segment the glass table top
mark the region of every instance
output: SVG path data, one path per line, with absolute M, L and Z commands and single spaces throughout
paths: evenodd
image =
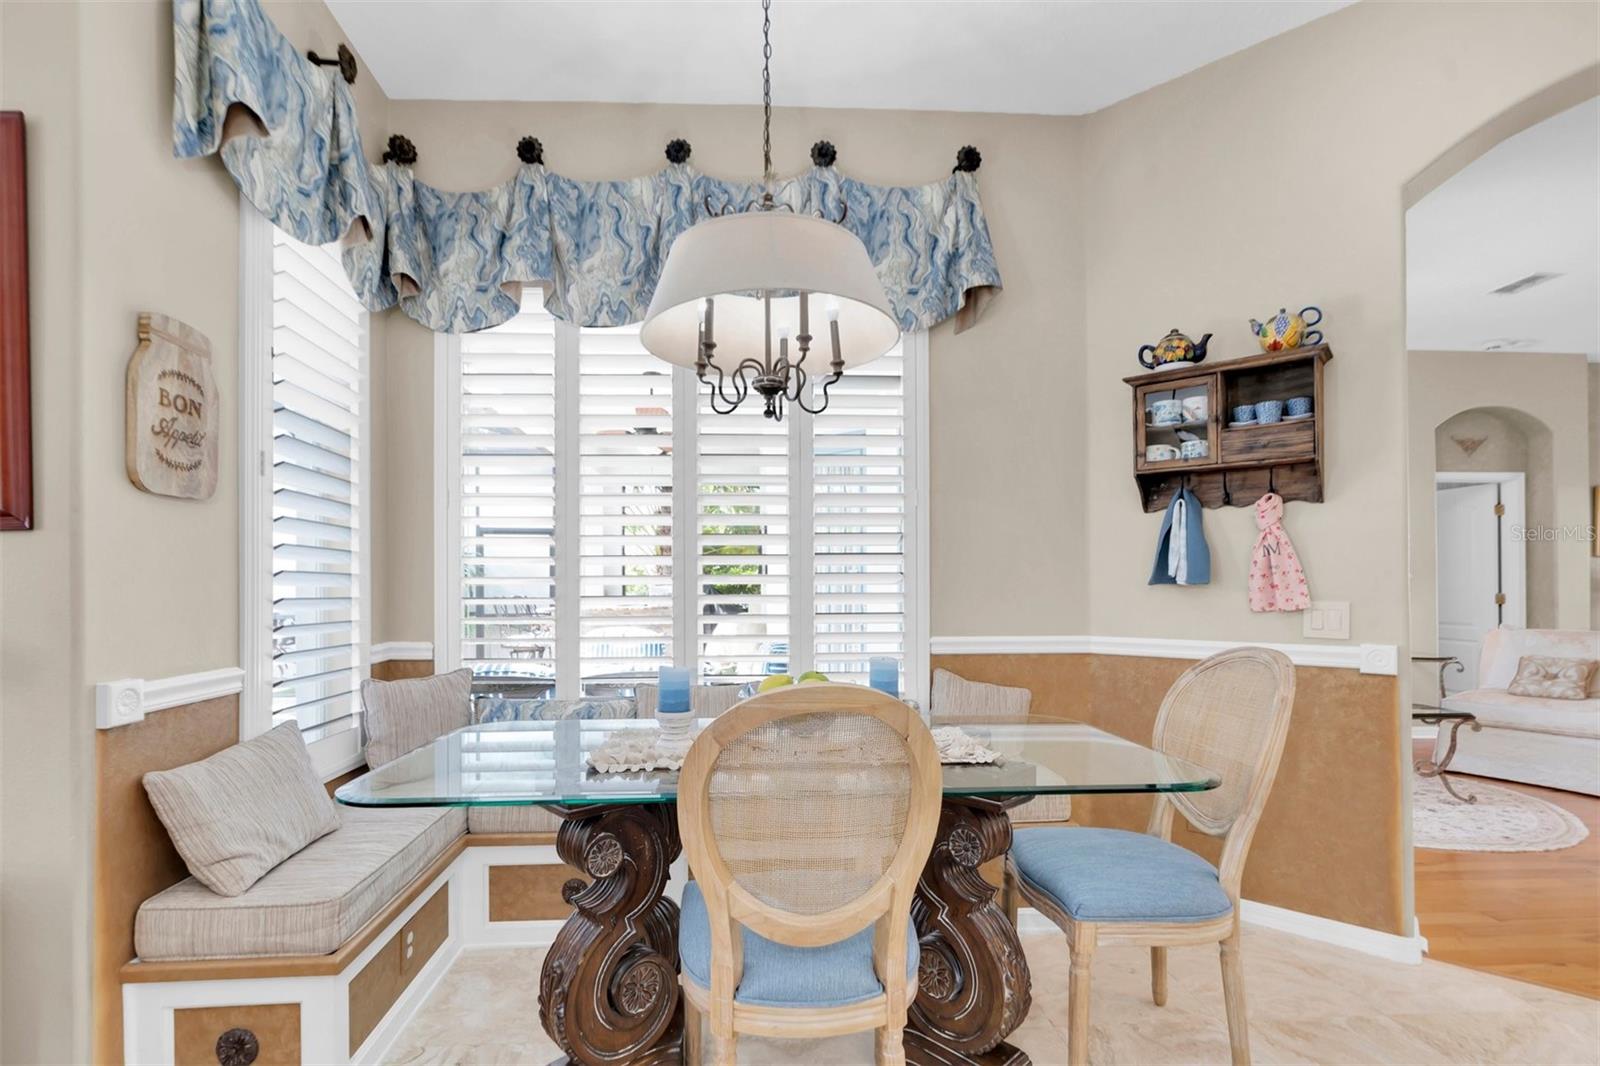
M 339 787 L 336 800 L 354 806 L 487 806 L 534 805 L 575 807 L 600 804 L 671 802 L 676 796 L 678 776 L 675 771 L 600 773 L 589 767 L 586 755 L 616 730 L 656 730 L 654 719 L 574 719 L 485 723 L 458 730 Z M 1020 719 L 935 716 L 932 726 L 956 725 L 1002 757 L 995 765 L 944 765 L 945 795 L 1004 797 L 1056 794 L 1204 791 L 1220 786 L 1216 773 L 1078 722 L 1034 717 Z M 697 729 L 713 720 L 698 719 Z

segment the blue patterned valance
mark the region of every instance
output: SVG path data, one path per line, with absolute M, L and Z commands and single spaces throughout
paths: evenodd
M 547 285 L 546 306 L 556 316 L 581 325 L 614 326 L 642 321 L 672 240 L 710 211 L 742 207 L 760 198 L 760 184 L 718 180 L 677 162 L 650 176 L 617 181 L 579 182 L 547 171 L 541 163 L 525 163 L 501 186 L 478 192 L 454 193 L 425 185 L 402 162 L 369 163 L 362 151 L 352 92 L 336 71 L 312 64 L 283 36 L 254 0 L 174 0 L 175 82 L 173 129 L 175 155 L 189 159 L 217 152 L 248 200 L 278 227 L 309 244 L 344 240 L 344 264 L 358 296 L 371 311 L 399 304 L 407 315 L 437 332 L 466 332 L 494 326 L 516 314 L 524 282 Z M 776 201 L 798 211 L 837 219 L 863 240 L 903 329 L 926 328 L 955 315 L 958 331 L 972 325 L 1000 282 L 973 172 L 959 171 L 931 185 L 873 186 L 841 176 L 830 164 L 778 181 L 772 189 Z

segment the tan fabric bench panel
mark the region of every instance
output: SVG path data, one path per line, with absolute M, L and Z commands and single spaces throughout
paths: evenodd
M 553 833 L 558 829 L 562 820 L 559 815 L 537 806 L 474 806 L 466 808 L 467 828 L 470 834 L 502 834 Z
M 298 1066 L 301 1060 L 300 1007 L 298 1003 L 287 1003 L 176 1009 L 174 1013 L 174 1039 L 173 1060 L 176 1066 L 216 1066 L 221 1057 L 218 1050 L 219 1039 L 239 1029 L 249 1035 L 242 1040 L 253 1040 L 257 1048 L 253 1066 Z
M 1014 825 L 1041 823 L 1065 822 L 1071 819 L 1072 798 L 1070 794 L 1038 796 L 1010 810 L 1009 814 Z
M 561 896 L 562 886 L 571 879 L 587 880 L 581 871 L 561 863 L 545 864 L 492 865 L 488 867 L 488 901 L 489 922 L 565 919 L 573 909 Z
M 449 888 L 448 884 L 442 886 L 380 949 L 351 981 L 347 991 L 349 1016 L 349 1052 L 353 1056 L 415 977 L 449 935 Z

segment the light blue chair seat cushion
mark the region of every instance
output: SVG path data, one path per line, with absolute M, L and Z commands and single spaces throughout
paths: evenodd
M 1193 852 L 1150 835 L 1111 829 L 1053 828 L 1018 829 L 1014 834 L 1011 854 L 1021 877 L 1035 888 L 1043 891 L 1073 919 L 1092 922 L 1198 922 L 1230 914 L 1231 904 L 1212 865 Z
M 796 1007 L 825 1007 L 842 1006 L 872 999 L 884 992 L 872 966 L 873 926 L 869 926 L 845 940 L 813 949 L 781 945 L 743 928 L 743 974 L 734 1000 L 753 1006 Z M 679 947 L 682 970 L 700 987 L 710 988 L 711 945 L 707 908 L 698 886 L 690 881 L 685 887 L 680 918 Z M 914 928 L 908 931 L 907 978 L 914 987 L 917 978 L 919 951 Z

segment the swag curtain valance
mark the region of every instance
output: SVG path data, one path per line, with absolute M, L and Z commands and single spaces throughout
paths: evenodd
M 711 210 L 740 209 L 760 198 L 761 184 L 713 179 L 684 162 L 640 178 L 584 183 L 549 172 L 541 163 L 523 164 L 508 182 L 481 192 L 448 192 L 417 181 L 408 165 L 393 161 L 372 165 L 363 154 L 352 92 L 336 71 L 312 64 L 284 37 L 255 0 L 174 0 L 175 83 L 173 129 L 175 154 L 183 159 L 218 153 L 248 200 L 277 226 L 306 244 L 344 240 L 343 263 L 359 299 L 374 312 L 398 304 L 406 314 L 436 332 L 467 332 L 495 326 L 517 313 L 523 283 L 546 284 L 546 307 L 557 317 L 586 326 L 616 326 L 642 321 L 672 241 Z M 842 176 L 829 165 L 777 181 L 773 198 L 790 209 L 842 221 L 864 242 L 903 330 L 926 328 L 955 315 L 958 331 L 973 324 L 1000 282 L 973 172 L 958 171 L 942 181 L 920 186 L 874 186 Z

